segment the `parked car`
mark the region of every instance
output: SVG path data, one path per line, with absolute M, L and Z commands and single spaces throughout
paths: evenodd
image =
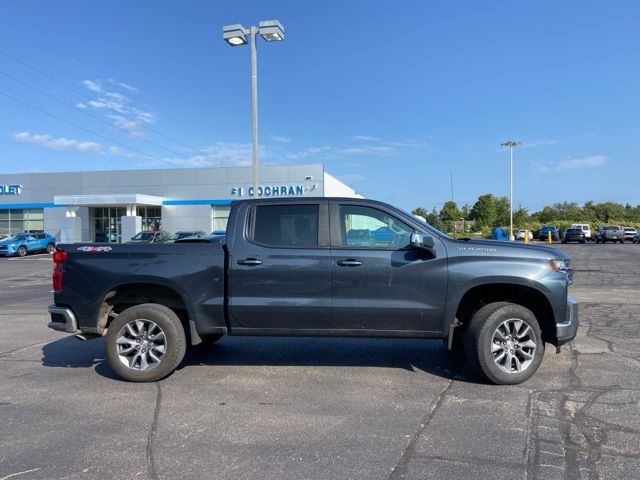
M 54 237 L 45 233 L 37 233 L 33 234 L 27 233 L 20 233 L 0 241 L 0 255 L 10 256 L 15 255 L 22 257 L 29 253 L 40 252 L 45 252 L 50 253 L 54 251 L 56 243 Z
M 637 231 L 635 228 L 631 227 L 624 227 L 623 230 L 624 236 L 624 240 L 627 241 L 633 241 L 635 234 L 636 236 Z
M 539 234 L 539 238 L 541 241 L 545 241 L 548 239 L 548 235 L 549 231 L 551 233 L 551 237 L 553 241 L 558 241 L 560 238 L 559 231 L 557 227 L 555 226 L 544 226 L 540 229 Z
M 156 232 L 148 231 L 144 231 L 138 233 L 127 242 L 125 243 L 164 243 L 168 241 L 170 237 L 170 233 L 163 231 L 154 231 Z
M 524 229 L 520 229 L 516 231 L 514 236 L 516 241 L 517 240 L 524 240 L 526 235 L 529 241 L 533 240 L 533 235 L 532 231 Z
M 578 326 L 578 304 L 567 292 L 573 276 L 566 253 L 548 246 L 526 246 L 516 243 L 451 238 L 399 209 L 366 198 L 310 198 L 246 199 L 231 204 L 225 245 L 190 238 L 183 245 L 145 244 L 76 244 L 60 245 L 54 255 L 54 304 L 50 306 L 51 328 L 84 336 L 104 336 L 107 361 L 117 375 L 131 381 L 155 381 L 170 375 L 183 360 L 188 344 L 213 343 L 225 335 L 375 336 L 443 339 L 449 348 L 463 338 L 468 362 L 481 376 L 497 384 L 519 384 L 532 376 L 543 359 L 546 340 L 558 347 L 575 337 Z M 385 246 L 350 246 L 350 228 L 375 230 L 386 224 L 394 235 Z
M 570 226 L 570 228 L 578 228 L 582 230 L 584 232 L 586 241 L 591 241 L 593 240 L 592 235 L 592 233 L 590 225 L 585 223 L 575 223 Z
M 614 243 L 617 242 L 624 243 L 624 231 L 620 226 L 616 225 L 604 225 L 599 228 L 596 233 L 595 238 L 596 243 L 606 243 L 610 241 Z
M 640 230 L 638 230 L 634 236 L 632 240 L 633 243 L 640 243 Z
M 186 238 L 193 237 L 198 238 L 206 235 L 205 231 L 179 231 L 171 235 L 167 241 L 168 243 L 172 243 L 179 240 Z
M 578 242 L 583 244 L 586 243 L 586 236 L 584 232 L 581 228 L 568 228 L 563 231 L 562 236 L 562 240 L 561 238 L 562 243 Z

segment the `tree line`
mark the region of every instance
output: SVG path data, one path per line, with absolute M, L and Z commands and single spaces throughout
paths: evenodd
M 597 203 L 593 201 L 587 201 L 581 206 L 574 202 L 560 202 L 544 207 L 539 211 L 531 213 L 525 208 L 521 206 L 514 208 L 513 215 L 514 229 L 525 228 L 531 230 L 537 230 L 543 225 L 555 225 L 563 229 L 574 223 L 588 223 L 594 228 L 600 225 L 611 224 L 640 228 L 640 205 L 633 206 L 629 204 L 624 205 L 616 202 L 607 202 Z M 461 231 L 481 231 L 487 235 L 491 227 L 504 227 L 509 225 L 509 199 L 505 196 L 498 197 L 488 193 L 480 196 L 473 205 L 465 204 L 460 208 L 454 200 L 446 201 L 441 210 L 437 211 L 434 207 L 430 212 L 422 207 L 415 208 L 411 213 L 423 217 L 430 224 L 441 230 L 448 232 Z

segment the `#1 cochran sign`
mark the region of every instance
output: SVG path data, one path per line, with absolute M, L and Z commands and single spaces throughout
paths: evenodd
M 4 185 L 0 184 L 0 195 L 17 195 L 21 193 L 22 185 L 15 184 L 9 185 Z

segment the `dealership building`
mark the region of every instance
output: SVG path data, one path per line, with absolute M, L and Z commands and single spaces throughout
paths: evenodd
M 225 167 L 221 168 L 196 168 L 7 174 L 0 174 L 0 234 L 12 234 L 32 230 L 42 230 L 55 236 L 58 242 L 127 241 L 138 232 L 156 227 L 171 233 L 186 230 L 216 231 L 225 230 L 231 202 L 238 199 L 254 198 L 251 167 Z M 359 197 L 354 190 L 326 172 L 321 164 L 261 166 L 257 198 L 308 197 Z

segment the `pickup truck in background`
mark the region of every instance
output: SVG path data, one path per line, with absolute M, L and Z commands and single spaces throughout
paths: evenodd
M 617 225 L 606 225 L 600 227 L 597 231 L 595 237 L 595 242 L 598 243 L 616 242 L 623 243 L 625 238 L 623 228 Z
M 181 363 L 188 345 L 211 344 L 224 335 L 366 336 L 371 337 L 441 338 L 448 348 L 463 344 L 467 360 L 478 373 L 496 384 L 519 384 L 533 375 L 542 361 L 546 342 L 558 347 L 574 338 L 578 324 L 577 302 L 567 293 L 572 273 L 567 255 L 555 248 L 493 241 L 455 240 L 422 221 L 382 202 L 348 198 L 238 200 L 232 204 L 226 234 L 222 242 L 206 237 L 168 244 L 60 244 L 54 255 L 54 304 L 50 305 L 51 328 L 83 337 L 104 336 L 108 362 L 118 375 L 130 381 L 154 381 L 170 375 Z

